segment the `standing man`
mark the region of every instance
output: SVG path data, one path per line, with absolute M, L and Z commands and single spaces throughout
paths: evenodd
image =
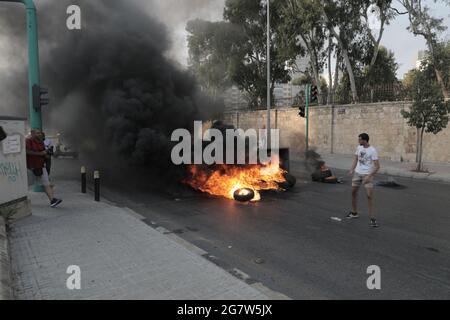
M 31 135 L 26 140 L 26 152 L 27 168 L 31 174 L 30 174 L 34 181 L 38 182 L 44 186 L 45 192 L 49 199 L 51 207 L 55 207 L 63 201 L 54 197 L 52 188 L 50 185 L 49 179 L 47 171 L 45 167 L 45 159 L 47 155 L 43 141 L 43 136 L 42 132 L 38 129 L 31 129 Z
M 372 183 L 374 175 L 379 171 L 380 166 L 377 152 L 375 148 L 369 145 L 369 135 L 366 133 L 361 133 L 358 137 L 359 144 L 355 153 L 352 166 L 349 175 L 353 176 L 352 181 L 352 209 L 346 217 L 350 219 L 359 217 L 357 209 L 358 191 L 361 185 L 365 186 L 368 202 L 370 225 L 372 227 L 378 227 L 374 212 L 373 203 L 373 183 Z

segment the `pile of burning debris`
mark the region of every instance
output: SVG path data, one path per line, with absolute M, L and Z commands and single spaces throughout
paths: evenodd
M 259 201 L 261 198 L 261 191 L 271 190 L 284 191 L 293 187 L 296 182 L 296 178 L 290 174 L 283 166 L 284 161 L 277 155 L 272 155 L 269 162 L 253 164 L 219 164 L 205 165 L 207 164 L 188 165 L 187 174 L 183 182 L 195 189 L 215 196 L 219 196 L 240 201 Z M 235 128 L 218 121 L 212 124 L 212 127 L 220 130 L 233 129 Z
M 285 170 L 280 167 L 278 160 L 274 159 L 269 163 L 265 164 L 247 165 L 229 165 L 225 164 L 207 165 L 190 165 L 188 178 L 183 181 L 196 189 L 210 194 L 240 201 L 257 201 L 261 199 L 260 191 L 265 190 L 286 190 L 293 187 L 297 180 Z

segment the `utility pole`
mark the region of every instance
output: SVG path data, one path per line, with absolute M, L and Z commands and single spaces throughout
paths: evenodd
M 33 86 L 38 85 L 40 88 L 39 59 L 39 54 L 38 43 L 36 9 L 33 0 L 0 0 L 0 2 L 19 2 L 24 4 L 26 9 L 27 19 L 28 54 L 28 60 L 29 68 L 28 66 L 29 108 L 29 124 L 32 129 L 42 129 L 42 122 L 40 106 L 33 105 Z
M 267 66 L 267 126 L 266 124 L 267 133 L 266 137 L 267 141 L 267 149 L 270 149 L 271 145 L 271 134 L 270 130 L 271 126 L 270 117 L 270 107 L 271 102 L 270 85 L 270 0 L 266 0 L 267 6 L 267 33 L 266 54 L 267 58 L 266 62 Z
M 37 87 L 40 91 L 39 55 L 38 42 L 36 8 L 32 0 L 0 0 L 0 2 L 20 2 L 24 4 L 26 9 L 27 21 L 28 54 L 28 80 L 29 94 L 29 124 L 31 129 L 37 129 L 42 130 L 42 119 L 39 99 L 33 99 L 34 96 L 33 91 L 33 87 Z M 36 192 L 43 192 L 43 186 L 35 183 L 33 189 Z
M 309 149 L 309 103 L 310 97 L 311 85 L 310 84 L 306 84 L 305 91 L 305 112 L 306 118 L 305 141 L 306 151 L 310 150 Z

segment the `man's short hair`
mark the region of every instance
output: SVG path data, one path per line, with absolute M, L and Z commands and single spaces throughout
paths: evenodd
M 357 137 L 361 138 L 361 139 L 366 141 L 369 142 L 369 135 L 366 133 L 362 133 Z

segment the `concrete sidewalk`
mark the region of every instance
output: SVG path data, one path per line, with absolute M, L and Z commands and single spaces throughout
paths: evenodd
M 30 193 L 33 215 L 13 223 L 9 235 L 14 293 L 16 299 L 246 299 L 264 299 L 273 298 L 256 285 L 251 286 L 232 275 L 201 256 L 202 250 L 175 238 L 164 234 L 142 221 L 142 217 L 126 208 L 120 208 L 104 202 L 94 202 L 92 196 L 79 193 L 78 183 L 68 181 L 62 182 L 58 181 L 56 193 L 65 200 L 58 208 L 50 208 L 45 195 L 40 193 Z M 65 284 L 70 275 L 66 272 L 70 265 L 79 266 L 81 271 L 81 289 L 69 290 Z
M 404 162 L 397 162 L 389 160 L 380 159 L 380 169 L 379 173 L 388 175 L 435 181 L 450 183 L 450 164 L 442 164 L 424 163 L 424 167 L 430 172 L 424 173 L 413 172 L 416 166 L 416 163 Z M 321 154 L 322 158 L 330 168 L 349 170 L 352 163 L 352 155 L 328 154 Z

